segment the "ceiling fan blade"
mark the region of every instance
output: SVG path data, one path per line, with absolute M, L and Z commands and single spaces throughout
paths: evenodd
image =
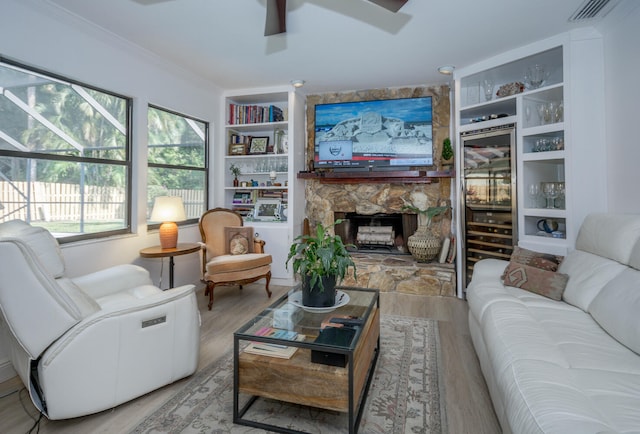
M 287 32 L 286 31 L 286 0 L 267 0 L 266 7 L 266 13 L 265 30 L 264 35 L 268 36 Z
M 399 9 L 409 0 L 369 0 L 369 1 L 390 11 L 395 13 L 399 11 Z

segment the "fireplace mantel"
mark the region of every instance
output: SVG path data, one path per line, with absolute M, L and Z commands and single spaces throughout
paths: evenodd
M 300 179 L 311 179 L 318 180 L 322 183 L 417 183 L 428 184 L 432 183 L 434 179 L 443 178 L 454 178 L 456 172 L 452 170 L 446 171 L 405 170 L 407 171 L 391 171 L 347 172 L 322 171 L 306 172 L 299 172 L 296 176 Z

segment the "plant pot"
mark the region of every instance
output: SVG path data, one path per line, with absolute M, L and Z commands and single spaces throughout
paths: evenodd
M 321 278 L 324 289 L 323 291 L 318 282 L 312 289 L 311 286 L 311 277 L 305 276 L 302 282 L 302 305 L 310 307 L 330 307 L 335 305 L 336 287 L 336 276 L 326 276 Z
M 439 238 L 433 234 L 428 226 L 419 226 L 415 233 L 408 237 L 407 245 L 410 252 L 415 259 L 419 262 L 428 262 L 434 259 L 438 254 L 441 248 L 441 242 Z

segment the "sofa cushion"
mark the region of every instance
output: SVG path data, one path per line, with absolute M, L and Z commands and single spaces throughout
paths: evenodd
M 527 290 L 546 297 L 556 300 L 560 300 L 566 286 L 569 276 L 564 274 L 514 262 L 510 262 L 504 272 L 504 284 L 508 286 L 512 286 Z
M 581 226 L 576 243 L 576 249 L 584 251 L 617 261 L 623 264 L 629 264 L 630 259 L 633 248 L 640 238 L 640 218 L 636 215 L 595 213 L 587 216 Z
M 515 246 L 509 261 L 554 272 L 557 271 L 559 265 L 562 261 L 564 257 L 545 253 L 538 252 L 520 247 Z
M 585 311 L 587 311 L 590 304 L 604 286 L 624 270 L 628 268 L 627 267 L 615 261 L 598 256 L 594 254 L 580 251 L 573 251 L 566 256 L 559 268 L 559 272 L 569 275 L 570 277 L 563 295 L 563 300 Z
M 556 301 L 514 287 L 492 286 L 486 283 L 469 285 L 468 295 L 470 315 L 478 320 L 471 323 L 481 326 L 482 348 L 478 352 L 485 377 L 495 379 L 494 388 L 505 408 L 505 432 L 522 433 L 584 433 L 634 432 L 640 422 L 640 415 L 637 411 L 640 405 L 640 366 L 637 355 L 613 338 L 587 313 L 566 303 Z M 474 345 L 481 345 L 476 337 Z
M 0 225 L 0 237 L 10 237 L 18 239 L 29 248 L 51 276 L 55 278 L 63 277 L 65 271 L 65 266 L 60 247 L 57 241 L 49 231 L 44 228 L 33 226 L 21 220 L 12 220 Z
M 640 270 L 628 269 L 621 273 L 615 278 L 604 286 L 589 306 L 589 312 L 592 316 L 610 335 L 635 352 L 640 354 Z
M 210 275 L 214 275 L 219 273 L 240 272 L 257 268 L 262 266 L 266 266 L 272 263 L 272 258 L 270 254 L 266 254 L 250 253 L 252 254 L 238 255 L 223 255 L 212 258 L 206 265 L 206 272 Z
M 640 241 L 638 242 L 637 242 L 632 250 L 631 256 L 629 260 L 629 265 L 634 268 L 638 270 L 640 270 Z

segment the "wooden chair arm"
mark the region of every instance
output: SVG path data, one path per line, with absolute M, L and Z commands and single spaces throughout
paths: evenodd
M 264 240 L 258 238 L 254 238 L 254 253 L 264 253 L 264 247 L 266 243 Z

